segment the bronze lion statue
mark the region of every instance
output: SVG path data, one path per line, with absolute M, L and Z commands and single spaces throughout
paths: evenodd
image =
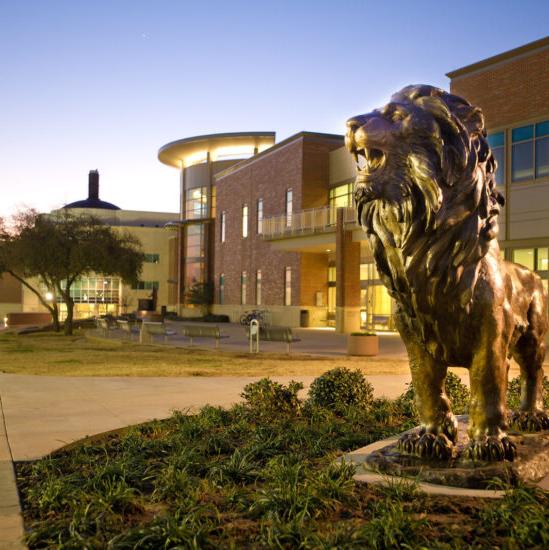
M 447 459 L 453 455 L 457 438 L 457 423 L 445 390 L 445 379 L 449 365 L 469 368 L 471 393 L 467 457 L 484 460 L 513 460 L 517 451 L 506 433 L 508 419 L 506 397 L 509 360 L 512 356 L 520 366 L 522 384 L 520 410 L 511 415 L 511 421 L 524 428 L 549 429 L 549 417 L 543 409 L 542 392 L 545 334 L 548 327 L 547 296 L 539 276 L 520 265 L 503 260 L 497 241 L 499 212 L 505 201 L 495 185 L 496 162 L 487 141 L 482 112 L 463 99 L 432 86 L 414 85 L 400 90 L 384 107 L 348 120 L 346 144 L 359 166 L 354 192 L 359 222 L 367 235 L 381 279 L 396 302 L 395 322 L 407 349 L 418 410 L 422 425 L 421 432 L 401 437 L 401 450 L 424 457 Z

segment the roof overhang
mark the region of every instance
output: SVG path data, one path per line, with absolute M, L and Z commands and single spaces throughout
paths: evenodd
M 188 159 L 199 158 L 203 153 L 204 157 L 209 154 L 213 161 L 217 160 L 216 153 L 234 150 L 236 155 L 232 158 L 238 158 L 238 152 L 243 151 L 242 158 L 247 158 L 244 152 L 247 148 L 253 154 L 254 150 L 261 151 L 273 145 L 275 141 L 275 132 L 239 132 L 235 133 L 224 133 L 196 136 L 173 141 L 161 147 L 158 152 L 158 159 L 164 164 L 178 168 L 186 164 Z

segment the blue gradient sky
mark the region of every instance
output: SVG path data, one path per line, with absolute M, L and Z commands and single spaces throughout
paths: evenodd
M 158 163 L 157 148 L 171 140 L 199 134 L 232 131 L 276 130 L 277 142 L 300 130 L 342 133 L 347 117 L 376 107 L 404 84 L 423 82 L 448 87 L 446 72 L 546 36 L 549 28 L 549 4 L 548 0 L 438 2 L 434 1 L 272 1 L 193 2 L 170 0 L 70 0 L 0 0 L 0 215 L 7 215 L 23 204 L 46 210 L 87 196 L 87 172 L 97 167 L 101 175 L 101 198 L 128 209 L 178 211 L 178 176 L 175 170 Z

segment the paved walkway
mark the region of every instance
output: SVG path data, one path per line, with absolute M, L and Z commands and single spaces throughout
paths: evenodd
M 2 402 L 0 397 L 0 550 L 19 549 L 26 548 L 21 541 L 24 533 L 22 517 L 20 510 L 18 493 L 16 485 L 13 461 L 5 427 L 4 418 L 2 412 Z
M 84 437 L 157 418 L 164 418 L 170 415 L 174 409 L 185 410 L 197 409 L 206 404 L 228 406 L 240 400 L 240 394 L 245 384 L 259 379 L 250 377 L 189 377 L 167 378 L 97 377 L 55 377 L 0 374 L 0 393 L 2 397 L 7 434 L 14 460 L 28 460 L 40 457 L 66 444 Z M 395 397 L 404 391 L 409 375 L 379 375 L 367 377 L 375 387 L 376 395 Z M 293 377 L 299 379 L 308 387 L 315 377 Z M 279 382 L 287 383 L 292 377 L 276 377 Z

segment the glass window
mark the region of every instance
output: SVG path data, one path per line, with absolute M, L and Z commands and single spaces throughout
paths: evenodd
M 184 287 L 188 289 L 192 287 L 195 284 L 204 282 L 204 262 L 200 261 L 196 261 L 195 259 L 185 260 L 184 269 Z
M 248 207 L 247 205 L 243 205 L 242 210 L 242 237 L 245 238 L 248 236 Z
M 487 140 L 492 150 L 492 152 L 497 164 L 495 175 L 495 181 L 497 185 L 504 185 L 505 169 L 505 132 L 498 132 L 493 134 L 488 135 Z
M 220 230 L 221 236 L 221 242 L 224 243 L 226 238 L 226 213 L 224 210 L 221 214 L 221 220 L 220 224 L 221 228 Z
M 263 200 L 261 197 L 257 202 L 257 232 L 258 234 L 262 234 L 263 230 Z
M 158 264 L 159 262 L 159 254 L 145 254 L 145 259 L 143 260 L 147 263 L 151 263 Z
M 549 271 L 549 257 L 547 248 L 537 248 L 537 258 L 536 262 L 538 271 Z
M 256 275 L 256 305 L 261 305 L 262 299 L 262 295 L 261 297 L 262 291 L 262 275 L 261 270 L 257 270 Z
M 242 271 L 241 276 L 241 303 L 242 305 L 246 305 L 247 301 L 247 273 L 246 271 Z
M 185 251 L 184 255 L 186 259 L 199 259 L 204 258 L 205 254 L 204 227 L 202 224 L 194 224 L 186 226 L 186 236 Z
M 286 192 L 286 227 L 291 227 L 292 225 L 293 209 L 293 193 L 292 189 L 288 189 Z
M 225 275 L 226 274 L 222 273 L 219 278 L 219 304 L 223 305 L 225 301 Z
M 330 224 L 335 224 L 337 220 L 337 209 L 343 207 L 348 207 L 353 205 L 353 184 L 349 183 L 335 187 L 329 190 L 329 203 L 330 211 L 329 209 Z
M 517 249 L 513 250 L 513 261 L 526 267 L 534 271 L 534 248 L 529 248 L 527 249 Z
M 541 123 L 536 124 L 536 144 L 535 148 L 536 170 L 535 176 L 538 178 L 549 176 L 549 120 Z
M 512 181 L 521 181 L 530 180 L 534 178 L 541 178 L 549 176 L 549 121 L 545 121 L 535 124 L 512 129 Z
M 291 284 L 291 267 L 286 265 L 285 270 L 285 276 L 284 299 L 284 306 L 290 306 L 292 301 Z
M 131 289 L 138 290 L 147 290 L 158 289 L 159 287 L 159 282 L 157 281 L 139 281 L 131 287 L 133 288 Z M 91 295 L 91 289 L 90 291 L 90 297 Z
M 216 187 L 215 185 L 211 187 L 211 208 L 210 217 L 215 219 L 216 215 L 216 208 L 217 204 L 216 199 Z
M 185 191 L 185 219 L 200 219 L 207 216 L 207 191 L 206 187 L 196 187 L 198 188 L 190 189 Z

